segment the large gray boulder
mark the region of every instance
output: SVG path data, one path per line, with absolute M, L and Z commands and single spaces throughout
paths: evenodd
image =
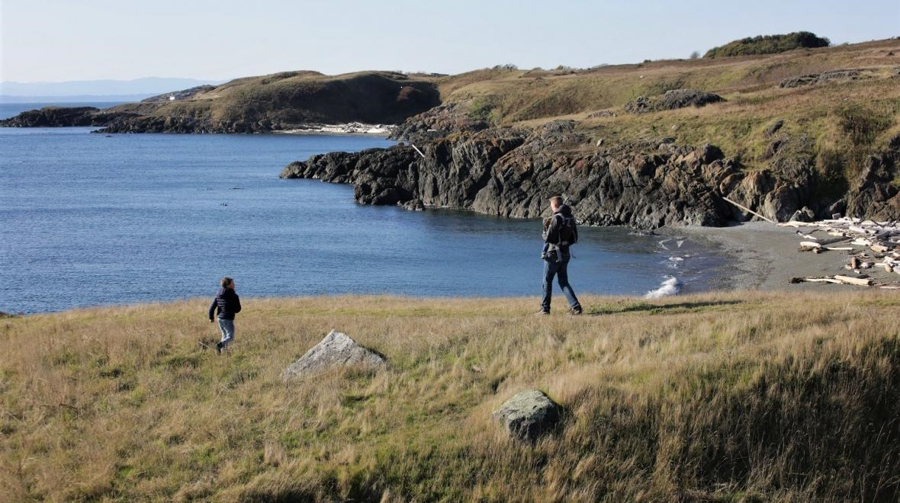
M 306 375 L 314 374 L 331 369 L 348 366 L 376 369 L 386 366 L 385 358 L 377 353 L 358 344 L 346 334 L 332 330 L 322 341 L 308 351 L 299 359 L 284 370 L 283 379 L 288 380 Z
M 507 431 L 512 437 L 531 442 L 537 440 L 540 436 L 554 428 L 560 420 L 560 407 L 541 391 L 537 390 L 529 390 L 518 393 L 507 401 L 496 411 L 492 415 L 493 419 L 505 425 Z

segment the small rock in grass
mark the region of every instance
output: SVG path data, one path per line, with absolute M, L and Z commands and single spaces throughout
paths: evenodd
M 552 430 L 559 422 L 561 415 L 559 406 L 555 403 L 544 393 L 538 390 L 529 390 L 518 393 L 507 401 L 496 411 L 492 414 L 492 418 L 504 424 L 510 436 L 526 441 L 534 442 L 542 435 Z

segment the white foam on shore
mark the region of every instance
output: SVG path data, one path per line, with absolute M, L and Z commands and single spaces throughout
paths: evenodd
M 670 277 L 664 281 L 658 289 L 649 292 L 643 297 L 646 299 L 656 299 L 664 297 L 677 295 L 681 291 L 683 284 L 675 277 Z

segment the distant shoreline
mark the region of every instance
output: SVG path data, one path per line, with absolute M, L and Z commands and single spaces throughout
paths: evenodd
M 385 137 L 389 136 L 396 126 L 380 124 L 367 124 L 355 122 L 340 124 L 311 124 L 298 128 L 283 130 L 275 130 L 271 132 L 274 134 L 345 134 L 369 136 L 380 136 Z

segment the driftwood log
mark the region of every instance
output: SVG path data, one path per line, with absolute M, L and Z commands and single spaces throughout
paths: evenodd
M 867 278 L 853 277 L 841 275 L 835 275 L 833 278 L 843 284 L 853 285 L 858 286 L 870 286 L 875 282 L 871 278 Z
M 804 240 L 800 242 L 799 250 L 803 252 L 847 251 L 851 257 L 845 268 L 859 272 L 860 269 L 869 269 L 873 267 L 900 274 L 900 223 L 895 221 L 887 222 L 880 222 L 835 216 L 834 218 L 816 222 L 789 222 L 778 225 L 796 229 L 797 235 Z M 860 286 L 879 286 L 886 289 L 900 289 L 900 285 L 878 283 L 874 278 L 837 275 L 821 278 L 791 278 L 791 284 L 804 282 L 842 284 Z M 813 233 L 823 233 L 828 236 L 816 237 Z M 829 246 L 840 242 L 841 246 Z

